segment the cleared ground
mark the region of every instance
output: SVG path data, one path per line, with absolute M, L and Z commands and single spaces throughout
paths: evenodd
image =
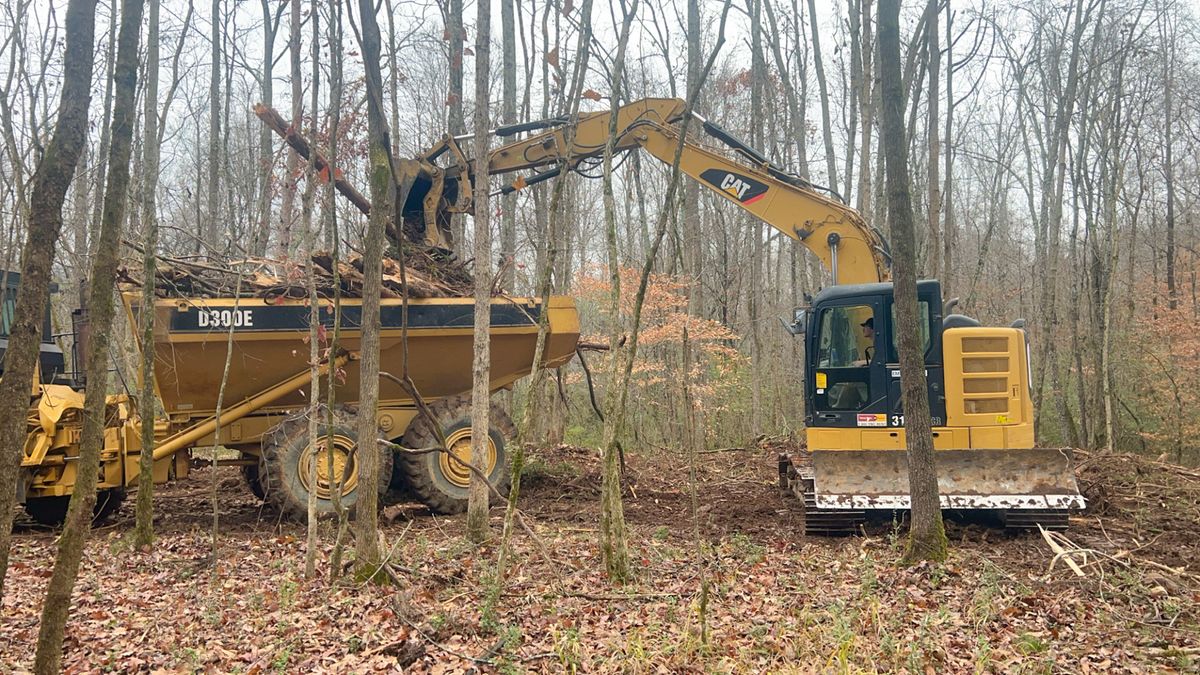
M 536 451 L 524 489 L 526 522 L 538 536 L 515 532 L 508 580 L 494 605 L 496 546 L 472 549 L 463 541 L 463 517 L 432 517 L 415 505 L 391 507 L 384 532 L 398 586 L 380 587 L 348 580 L 331 585 L 323 549 L 320 579 L 303 579 L 304 529 L 262 509 L 232 469 L 216 474 L 221 513 L 218 556 L 212 557 L 212 472 L 199 469 L 189 480 L 159 490 L 158 544 L 150 554 L 130 549 L 132 500 L 89 543 L 67 634 L 64 662 L 68 671 L 302 672 L 599 672 L 779 672 L 838 671 L 997 672 L 1194 671 L 1200 668 L 1200 472 L 1126 456 L 1081 458 L 1080 480 L 1093 507 L 1073 520 L 1063 549 L 1088 549 L 1070 556 L 1084 576 L 1077 576 L 1038 533 L 1014 535 L 976 525 L 951 524 L 952 556 L 947 565 L 915 569 L 898 567 L 904 537 L 888 524 L 877 525 L 865 538 L 804 538 L 800 504 L 778 492 L 775 449 L 766 446 L 700 455 L 695 522 L 684 457 L 631 455 L 625 504 L 637 582 L 620 589 L 606 581 L 598 563 L 598 458 L 591 450 L 563 447 Z M 54 533 L 23 526 L 18 529 L 7 591 L 0 614 L 0 672 L 31 668 L 40 606 L 53 557 Z M 701 574 L 711 585 L 702 626 Z M 503 512 L 497 508 L 493 521 L 498 534 Z M 703 567 L 693 525 L 700 533 Z

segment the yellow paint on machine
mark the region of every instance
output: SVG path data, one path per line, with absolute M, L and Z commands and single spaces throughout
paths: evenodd
M 1034 447 L 1033 411 L 1030 392 L 1028 355 L 1023 330 L 1004 327 L 964 327 L 947 329 L 943 334 L 944 376 L 947 419 L 946 425 L 933 428 L 934 448 L 941 450 L 968 449 L 1026 449 Z M 873 414 L 859 414 L 857 428 L 815 428 L 807 430 L 808 447 L 814 450 L 903 450 L 906 446 L 905 430 L 901 428 L 863 428 L 875 426 Z M 824 373 L 817 372 L 817 388 L 823 388 Z

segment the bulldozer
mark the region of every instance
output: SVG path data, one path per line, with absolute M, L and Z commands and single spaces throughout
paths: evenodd
M 833 281 L 784 323 L 786 330 L 804 341 L 805 450 L 779 458 L 781 484 L 804 500 L 808 534 L 856 533 L 869 514 L 890 514 L 910 508 L 905 430 L 888 245 L 883 235 L 836 194 L 782 168 L 732 134 L 690 110 L 680 99 L 646 98 L 608 110 L 502 126 L 492 132 L 504 140 L 488 150 L 488 175 L 517 174 L 496 192 L 505 195 L 571 171 L 587 176 L 603 155 L 612 130 L 613 153 L 643 151 L 670 166 L 677 161 L 680 172 L 813 252 L 827 269 Z M 986 511 L 999 515 L 1007 528 L 1066 528 L 1069 509 L 1083 507 L 1070 450 L 1035 447 L 1029 344 L 1023 321 L 996 328 L 952 311 L 955 301 L 945 302 L 937 280 L 921 280 L 917 289 L 941 504 L 944 509 Z M 403 207 L 412 220 L 433 208 L 439 217 L 426 219 L 425 240 L 445 245 L 444 231 L 432 225 L 448 222 L 443 214 L 470 212 L 473 194 L 486 187 L 475 183 L 475 161 L 462 137 L 447 136 L 418 157 L 421 169 Z
M 311 446 L 306 429 L 312 381 L 308 346 L 310 307 L 305 299 L 226 297 L 159 298 L 152 307 L 141 307 L 140 291 L 120 294 L 125 316 L 135 330 L 142 311 L 155 312 L 154 340 L 137 348 L 153 350 L 156 364 L 154 385 L 163 413 L 152 421 L 139 419 L 134 398 L 127 393 L 108 396 L 95 518 L 113 514 L 129 489 L 137 486 L 141 453 L 152 453 L 155 484 L 187 476 L 193 464 L 239 467 L 251 491 L 283 514 L 305 519 L 309 492 L 316 492 L 318 515 L 334 513 L 335 490 L 343 506 L 352 510 L 360 493 L 356 414 L 374 414 L 380 438 L 408 449 L 427 449 L 445 441 L 442 451 L 417 453 L 400 450 L 384 451 L 379 486 L 391 499 L 416 498 L 435 513 L 450 514 L 465 511 L 470 480 L 471 404 L 474 302 L 467 298 L 386 299 L 381 300 L 380 366 L 383 371 L 407 372 L 428 413 L 420 414 L 413 391 L 391 380 L 382 380 L 376 411 L 356 410 L 362 299 L 343 298 L 336 313 L 331 302 L 321 306 L 320 323 L 331 333 L 337 316 L 340 329 L 339 350 L 320 363 L 319 375 L 334 374 L 335 400 L 345 404 L 319 417 L 319 442 Z M 64 369 L 64 353 L 51 333 L 47 306 L 38 371 L 34 378 L 17 498 L 33 521 L 53 526 L 63 523 L 77 475 L 85 386 L 97 386 Z M 497 298 L 491 304 L 491 391 L 507 388 L 534 369 L 534 351 L 542 315 L 549 328 L 540 367 L 556 367 L 573 358 L 579 336 L 578 315 L 572 297 L 551 296 L 546 304 L 537 299 Z M 485 469 L 489 482 L 503 492 L 508 484 L 507 444 L 514 436 L 514 427 L 502 409 L 493 405 Z M 76 310 L 73 330 L 64 336 L 76 363 L 86 362 L 87 340 L 85 313 Z M 9 272 L 0 313 L 0 350 L 5 349 L 19 275 Z M 141 447 L 141 424 L 154 424 L 155 447 Z M 226 451 L 201 459 L 192 451 L 220 444 Z M 227 357 L 231 368 L 222 395 L 222 378 Z

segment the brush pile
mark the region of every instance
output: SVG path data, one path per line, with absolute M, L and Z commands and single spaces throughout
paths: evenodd
M 1162 537 L 1177 547 L 1195 546 L 1194 532 L 1200 523 L 1200 470 L 1172 463 L 1164 456 L 1157 459 L 1134 454 L 1076 451 L 1077 473 L 1081 490 L 1088 502 L 1088 514 L 1101 516 L 1134 529 L 1141 541 Z
M 329 253 L 317 252 L 308 260 L 279 261 L 260 258 L 253 258 L 219 263 L 160 256 L 154 283 L 157 296 L 165 298 L 184 297 L 190 298 L 251 297 L 275 299 L 308 297 L 307 276 L 310 268 L 315 276 L 317 294 L 323 298 L 332 298 L 338 290 L 344 298 L 360 298 L 363 294 L 363 258 L 357 253 L 336 261 Z M 405 252 L 403 275 L 400 260 L 390 254 L 383 257 L 382 298 L 402 298 L 407 287 L 410 298 L 467 297 L 473 293 L 473 278 L 463 262 L 432 250 L 409 250 Z M 123 267 L 120 281 L 137 287 L 143 283 Z

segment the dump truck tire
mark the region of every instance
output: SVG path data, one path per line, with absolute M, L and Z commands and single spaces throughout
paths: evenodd
M 302 522 L 307 520 L 308 485 L 315 481 L 318 495 L 316 509 L 319 518 L 335 516 L 325 448 L 330 429 L 323 419 L 320 425 L 319 455 L 315 475 L 301 462 L 311 457 L 308 442 L 308 421 L 302 416 L 285 421 L 263 437 L 262 460 L 258 468 L 259 482 L 264 492 L 264 500 L 276 508 L 285 516 Z M 334 475 L 342 475 L 346 462 L 352 462 L 354 466 L 346 483 L 340 501 L 350 518 L 354 516 L 359 495 L 358 489 L 357 422 L 355 414 L 342 410 L 334 414 L 332 430 L 336 452 Z M 392 471 L 392 453 L 381 450 L 378 492 L 381 500 L 387 490 Z
M 64 523 L 69 505 L 70 496 L 28 498 L 24 505 L 27 514 L 36 522 L 42 525 L 58 527 Z M 96 504 L 93 510 L 93 523 L 101 522 L 115 513 L 119 508 L 125 497 L 125 490 L 102 490 L 98 492 Z
M 395 487 L 407 490 L 436 514 L 457 514 L 465 511 L 468 503 L 470 472 L 440 451 L 413 453 L 397 451 Z M 471 416 L 471 396 L 465 395 L 441 400 L 431 406 L 431 410 L 451 448 L 466 452 L 469 459 Z M 492 402 L 489 433 L 494 454 L 494 460 L 488 473 L 488 481 L 502 494 L 507 495 L 511 477 L 507 461 L 506 441 L 515 437 L 516 430 L 509 416 L 496 404 Z M 432 447 L 438 443 L 437 435 L 426 417 L 418 414 L 404 435 L 401 443 L 405 448 L 418 449 Z
M 262 479 L 260 473 L 260 466 L 256 464 L 254 465 L 246 465 L 241 467 L 241 472 L 251 492 L 261 501 L 265 501 L 266 495 Z

